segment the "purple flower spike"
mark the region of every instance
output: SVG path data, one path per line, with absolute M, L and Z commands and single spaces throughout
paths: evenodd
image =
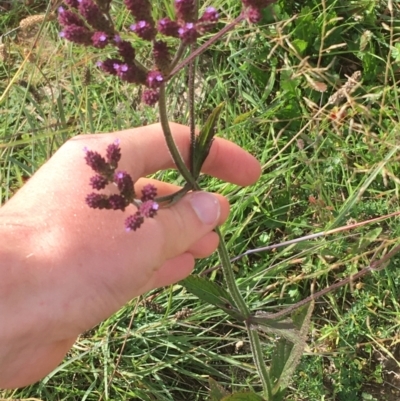
M 92 42 L 94 47 L 99 48 L 104 48 L 108 43 L 108 37 L 106 33 L 102 32 L 95 32 L 92 37 Z
M 90 185 L 91 185 L 93 189 L 99 190 L 104 189 L 109 182 L 104 176 L 100 175 L 96 175 L 90 178 Z
M 153 25 L 147 21 L 143 20 L 142 20 L 138 22 L 137 23 L 130 26 L 130 29 L 143 39 L 149 41 L 153 40 L 156 34 L 156 31 Z
M 145 84 L 146 80 L 146 73 L 135 65 L 129 65 L 125 63 L 121 64 L 120 62 L 114 64 L 114 69 L 116 74 L 120 79 L 129 83 L 140 84 Z
M 106 175 L 109 169 L 107 168 L 109 167 L 106 161 L 98 152 L 85 149 L 84 149 L 86 153 L 85 158 L 86 163 L 97 173 L 102 175 Z
M 249 22 L 252 23 L 259 23 L 262 18 L 262 16 L 261 9 L 253 7 L 248 7 L 246 11 L 246 16 Z
M 166 36 L 177 37 L 179 37 L 179 33 L 178 31 L 180 26 L 177 22 L 173 21 L 168 18 L 162 18 L 158 23 L 158 31 L 162 34 Z
M 149 200 L 154 200 L 157 195 L 157 189 L 154 185 L 150 184 L 146 184 L 142 189 L 142 196 L 141 198 L 142 202 L 145 202 Z
M 119 55 L 123 58 L 126 63 L 133 63 L 135 59 L 135 50 L 129 42 L 122 40 L 117 34 L 114 39 Z
M 178 20 L 180 20 L 184 22 L 193 22 L 195 18 L 196 10 L 196 1 L 194 0 L 176 0 L 174 1 L 176 13 Z
M 162 84 L 164 81 L 164 79 L 160 71 L 154 70 L 156 71 L 151 71 L 148 73 L 146 81 L 149 88 L 159 88 Z
M 106 150 L 106 159 L 109 164 L 113 167 L 117 167 L 119 161 L 121 157 L 120 140 L 116 139 L 113 144 L 108 145 L 107 149 Z
M 122 63 L 120 60 L 116 59 L 107 59 L 103 61 L 98 61 L 96 64 L 101 70 L 112 75 L 117 75 L 117 72 L 115 68 L 113 67 L 116 65 L 118 65 L 118 63 Z
M 159 91 L 156 89 L 149 89 L 144 91 L 143 92 L 142 97 L 142 101 L 147 105 L 152 106 L 154 105 L 158 102 L 159 98 Z
M 187 23 L 178 30 L 179 36 L 181 39 L 183 43 L 190 44 L 195 42 L 198 37 L 198 33 L 194 24 L 190 22 L 191 23 Z
M 168 45 L 163 41 L 155 41 L 153 44 L 153 55 L 155 62 L 156 67 L 162 72 L 166 72 L 169 67 L 171 60 L 171 56 L 170 54 Z
M 110 23 L 104 15 L 98 6 L 94 1 L 90 0 L 78 0 L 79 4 L 78 8 L 81 15 L 85 18 L 89 25 L 90 25 L 96 30 L 100 31 L 104 31 L 111 34 L 114 31 Z
M 202 34 L 208 32 L 213 29 L 218 21 L 219 17 L 219 15 L 217 11 L 214 7 L 207 7 L 204 13 L 201 18 L 200 18 L 196 24 L 197 30 Z
M 136 231 L 144 222 L 144 218 L 140 211 L 138 211 L 133 215 L 128 217 L 125 221 L 125 227 L 127 232 L 132 231 Z
M 151 11 L 151 4 L 149 0 L 124 0 L 125 5 L 128 10 L 129 10 L 136 21 L 140 21 L 142 20 L 150 22 L 152 22 Z
M 124 197 L 120 195 L 114 194 L 109 197 L 109 201 L 110 207 L 112 210 L 119 210 L 124 211 L 126 207 L 129 203 L 127 201 Z
M 115 173 L 114 177 L 114 181 L 117 186 L 118 189 L 123 197 L 129 201 L 129 202 L 133 200 L 135 194 L 134 193 L 134 186 L 133 181 L 131 177 L 128 173 L 123 171 L 120 171 Z
M 110 205 L 108 197 L 105 195 L 94 193 L 90 193 L 92 194 L 87 195 L 86 200 L 87 205 L 92 208 L 97 209 L 110 209 Z
M 72 42 L 83 45 L 88 46 L 92 45 L 91 36 L 92 36 L 92 32 L 88 29 L 86 27 L 74 25 L 69 25 L 64 27 L 64 31 L 60 32 L 60 37 L 64 38 Z
M 70 25 L 82 26 L 83 27 L 85 26 L 84 22 L 79 15 L 74 12 L 69 10 L 65 10 L 63 7 L 59 7 L 58 12 L 58 22 L 64 27 Z
M 64 3 L 70 7 L 73 8 L 77 9 L 79 4 L 78 0 L 64 0 Z
M 149 200 L 147 201 L 142 203 L 139 208 L 139 211 L 144 217 L 151 218 L 155 217 L 159 208 L 159 205 L 155 202 L 153 200 Z

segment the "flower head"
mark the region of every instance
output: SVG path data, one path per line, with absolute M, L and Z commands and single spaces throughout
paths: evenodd
M 90 185 L 91 185 L 93 189 L 100 190 L 105 188 L 109 182 L 109 180 L 105 177 L 101 175 L 97 174 L 99 175 L 92 176 L 90 179 Z
M 144 218 L 140 211 L 138 211 L 133 215 L 129 216 L 125 221 L 125 225 L 126 231 L 135 231 L 139 228 L 141 227 L 141 226 L 144 222 Z
M 131 24 L 130 29 L 134 32 L 141 38 L 145 40 L 149 41 L 153 40 L 156 34 L 156 30 L 154 27 L 154 25 L 147 21 L 143 20 L 140 21 L 132 25 Z
M 184 43 L 189 44 L 196 42 L 196 40 L 199 36 L 194 23 L 190 22 L 189 22 L 180 27 L 178 31 L 179 35 L 179 36 Z
M 99 7 L 94 1 L 90 0 L 78 0 L 79 5 L 78 8 L 79 11 L 82 16 L 86 20 L 88 24 L 92 26 L 95 30 L 102 31 L 109 33 L 113 33 L 113 28 L 111 23 L 107 19 L 102 12 Z
M 58 22 L 63 26 L 74 25 L 78 26 L 82 26 L 84 27 L 85 25 L 83 20 L 77 13 L 70 10 L 65 10 L 64 7 L 59 7 L 58 10 Z
M 148 73 L 147 76 L 146 82 L 149 88 L 159 88 L 162 84 L 164 81 L 163 75 L 157 70 L 153 70 Z
M 166 36 L 177 37 L 179 37 L 179 32 L 178 32 L 180 25 L 175 21 L 173 21 L 168 18 L 164 18 L 158 21 L 158 31 L 162 34 Z
M 95 32 L 92 36 L 92 42 L 94 47 L 99 48 L 104 48 L 108 43 L 108 37 L 106 33 L 104 32 L 102 32 L 98 31 L 100 32 Z
M 196 1 L 194 0 L 175 0 L 174 2 L 177 18 L 183 22 L 194 22 L 194 21 L 196 14 Z
M 151 10 L 151 4 L 149 0 L 124 0 L 124 3 L 126 7 L 130 12 L 137 22 L 142 20 L 150 22 L 152 21 Z
M 121 140 L 117 139 L 112 144 L 108 145 L 108 146 L 106 150 L 106 159 L 108 163 L 112 166 L 116 168 L 121 157 L 120 141 Z
M 171 55 L 169 51 L 169 48 L 166 42 L 159 40 L 161 41 L 155 41 L 153 44 L 153 56 L 155 63 L 156 67 L 162 72 L 165 72 L 168 68 L 170 64 L 171 60 Z
M 142 92 L 142 101 L 147 105 L 152 106 L 156 104 L 158 102 L 159 98 L 159 90 L 157 89 L 149 89 Z
M 131 202 L 134 198 L 135 195 L 133 181 L 131 177 L 127 172 L 123 171 L 119 171 L 115 173 L 114 178 L 114 182 L 117 186 L 118 189 L 120 193 L 123 197 Z
M 142 189 L 142 195 L 141 199 L 144 203 L 145 202 L 149 200 L 154 200 L 157 194 L 157 190 L 155 186 L 151 184 L 146 184 Z
M 83 45 L 88 46 L 92 45 L 92 41 L 91 38 L 93 33 L 87 28 L 83 26 L 81 26 L 70 24 L 72 25 L 65 26 L 62 32 L 60 32 L 60 37 L 62 37 L 72 42 Z

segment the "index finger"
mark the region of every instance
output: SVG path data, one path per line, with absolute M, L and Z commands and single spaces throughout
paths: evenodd
M 90 149 L 104 153 L 105 148 L 117 138 L 119 139 L 122 153 L 122 157 L 118 169 L 126 170 L 132 174 L 135 181 L 141 177 L 149 175 L 161 170 L 176 168 L 166 144 L 160 123 L 147 126 L 130 129 L 113 133 L 93 136 L 89 135 L 77 137 L 71 140 L 86 141 L 90 138 Z M 223 180 L 242 186 L 249 185 L 257 181 L 261 172 L 261 167 L 256 158 L 235 144 L 222 138 L 215 137 L 210 152 L 203 166 L 203 172 Z M 174 123 L 169 123 L 174 140 L 187 166 L 188 164 L 190 139 L 188 127 Z

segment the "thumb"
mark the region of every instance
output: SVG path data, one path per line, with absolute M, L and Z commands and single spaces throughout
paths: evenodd
M 157 247 L 162 262 L 180 255 L 185 252 L 194 244 L 213 230 L 217 225 L 222 223 L 227 218 L 229 211 L 229 205 L 226 198 L 206 192 L 195 191 L 185 196 L 177 203 L 170 207 L 161 209 L 155 219 L 156 227 L 156 231 L 159 236 L 159 247 Z

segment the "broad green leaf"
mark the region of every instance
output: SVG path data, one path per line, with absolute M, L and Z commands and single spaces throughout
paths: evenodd
M 200 299 L 223 310 L 232 317 L 240 321 L 245 319 L 235 307 L 235 304 L 230 295 L 226 290 L 215 283 L 208 280 L 202 277 L 194 275 L 193 274 L 180 282 L 181 285 L 186 288 L 186 290 L 195 295 Z
M 240 392 L 228 396 L 222 399 L 222 401 L 265 401 L 265 399 L 255 393 L 251 392 Z
M 308 46 L 308 42 L 304 40 L 300 39 L 294 39 L 292 43 L 293 45 L 299 53 L 301 55 L 303 55 Z
M 208 118 L 195 140 L 195 146 L 193 158 L 192 163 L 193 163 L 192 170 L 193 175 L 196 179 L 199 175 L 203 164 L 208 155 L 215 133 L 215 127 L 219 116 L 225 103 L 223 102 L 214 109 Z
M 222 401 L 223 398 L 229 395 L 229 394 L 217 381 L 210 377 L 209 376 L 210 396 L 210 401 Z

